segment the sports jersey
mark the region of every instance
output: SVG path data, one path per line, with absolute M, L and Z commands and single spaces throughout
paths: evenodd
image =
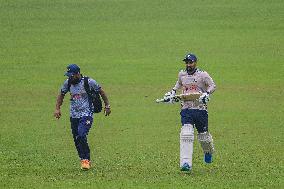
M 175 90 L 182 89 L 182 94 L 193 93 L 199 92 L 204 93 L 209 92 L 207 93 L 211 94 L 215 91 L 216 87 L 216 86 L 213 80 L 206 71 L 203 71 L 199 69 L 195 69 L 197 70 L 192 74 L 188 74 L 186 70 L 181 70 L 178 75 L 178 79 L 173 89 Z M 201 104 L 197 98 L 196 100 L 190 101 L 182 101 L 181 106 L 182 104 L 182 109 L 192 109 L 207 110 L 207 105 L 202 103 Z
M 71 100 L 70 107 L 70 117 L 75 118 L 79 118 L 85 116 L 91 116 L 93 115 L 92 111 L 93 107 L 92 103 L 89 102 L 87 93 L 84 87 L 84 79 L 82 78 L 80 82 L 76 84 L 75 85 L 71 84 L 70 89 L 68 89 L 68 79 L 66 80 L 65 81 L 61 88 L 61 94 L 65 95 L 68 91 L 70 92 L 70 102 Z M 91 90 L 99 91 L 101 87 L 100 86 L 96 81 L 90 78 L 89 77 L 88 82 Z

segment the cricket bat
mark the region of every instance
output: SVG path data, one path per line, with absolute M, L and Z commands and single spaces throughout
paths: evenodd
M 197 99 L 199 99 L 199 97 L 203 94 L 198 92 L 197 92 L 196 93 L 192 93 L 182 94 L 176 95 L 172 98 L 183 100 L 181 101 L 193 101 Z M 156 102 L 158 103 L 162 102 L 166 102 L 165 99 L 161 98 L 163 99 L 157 99 Z
M 176 95 L 175 97 L 179 98 L 183 101 L 192 101 L 198 99 L 199 99 L 199 97 L 203 94 L 201 93 L 197 92 L 195 93 L 191 93 Z

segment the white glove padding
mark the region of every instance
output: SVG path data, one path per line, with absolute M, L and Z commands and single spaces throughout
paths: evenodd
M 177 91 L 173 90 L 169 92 L 168 92 L 164 95 L 164 99 L 173 98 L 175 96 L 176 92 Z
M 169 92 L 167 92 L 164 96 L 164 102 L 169 103 L 174 103 L 178 101 L 175 100 L 175 96 L 176 92 L 177 91 L 173 90 Z
M 164 98 L 164 102 L 163 100 L 164 103 L 172 104 L 176 103 L 180 101 L 180 99 L 176 97 L 172 97 L 174 98 Z
M 199 101 L 200 103 L 207 104 L 209 102 L 210 98 L 208 93 L 204 93 L 200 96 Z

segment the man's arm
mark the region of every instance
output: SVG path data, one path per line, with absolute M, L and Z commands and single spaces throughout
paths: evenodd
M 101 87 L 100 89 L 100 94 L 104 102 L 105 106 L 104 110 L 105 116 L 109 116 L 111 112 L 110 105 L 108 98 L 105 92 Z
M 61 93 L 60 93 L 57 98 L 56 103 L 55 112 L 54 113 L 54 117 L 58 119 L 61 117 L 61 112 L 60 108 L 63 103 L 64 97 L 65 95 Z
M 216 89 L 216 85 L 212 78 L 210 77 L 208 73 L 205 75 L 205 76 L 204 80 L 207 87 L 207 93 L 212 94 Z
M 177 91 L 177 90 L 181 88 L 182 85 L 180 79 L 178 79 L 174 87 L 173 86 L 173 90 Z
M 209 102 L 210 98 L 209 96 L 216 90 L 216 86 L 213 80 L 206 71 L 205 73 L 204 71 L 205 76 L 204 74 L 204 81 L 206 88 L 207 86 L 206 92 L 201 95 L 199 99 L 199 102 L 206 104 Z
M 179 71 L 178 78 L 174 87 L 173 88 L 174 92 L 175 91 L 179 90 L 182 86 L 181 76 L 181 72 L 180 73 Z

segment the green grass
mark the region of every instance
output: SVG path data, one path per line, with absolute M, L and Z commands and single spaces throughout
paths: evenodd
M 283 62 L 284 50 L 284 2 L 279 0 L 270 1 L 256 0 L 209 1 L 185 0 L 174 1 L 166 0 L 63 0 L 59 1 L 51 0 L 0 0 L 0 64 L 1 68 L 0 81 L 1 86 L 0 103 L 0 188 L 283 188 L 283 132 L 283 119 L 284 91 L 282 86 L 284 69 Z M 182 174 L 179 170 L 179 133 L 180 127 L 179 106 L 156 105 L 153 101 L 173 87 L 179 70 L 184 68 L 181 60 L 188 50 L 193 51 L 199 58 L 199 66 L 210 73 L 217 85 L 217 90 L 212 97 L 209 107 L 209 125 L 217 149 L 213 165 L 204 165 L 202 158 L 202 152 L 197 140 L 194 145 L 193 174 Z M 87 172 L 80 171 L 78 159 L 72 140 L 69 123 L 68 98 L 62 107 L 63 117 L 57 121 L 53 117 L 56 96 L 63 81 L 65 68 L 70 62 L 79 64 L 83 73 L 96 79 L 105 89 L 109 96 L 113 111 L 109 119 L 97 114 L 89 138 L 94 168 Z

